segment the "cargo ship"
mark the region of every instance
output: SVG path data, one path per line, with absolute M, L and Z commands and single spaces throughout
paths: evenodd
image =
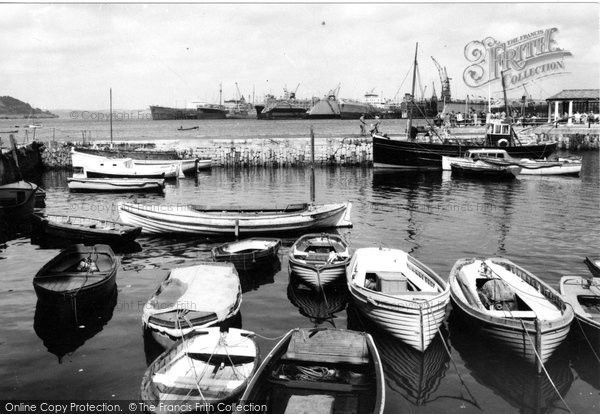
M 338 99 L 337 94 L 339 90 L 339 86 L 334 90 L 330 91 L 327 96 L 319 100 L 311 107 L 307 113 L 309 118 L 316 119 L 358 119 L 363 115 L 370 119 L 381 112 L 371 104 L 354 100 L 346 99 Z
M 284 96 L 281 98 L 276 98 L 272 95 L 266 95 L 265 98 L 264 103 L 255 105 L 258 120 L 259 119 L 299 119 L 306 118 L 308 109 L 310 109 L 313 103 L 312 99 L 306 99 L 300 100 L 296 98 L 296 91 L 289 91 L 284 87 Z
M 195 119 L 199 120 L 204 119 L 225 119 L 228 113 L 228 109 L 224 106 L 204 103 L 194 103 L 193 101 L 194 107 L 190 108 L 174 108 L 158 106 L 150 106 L 151 115 L 153 120 L 178 120 Z

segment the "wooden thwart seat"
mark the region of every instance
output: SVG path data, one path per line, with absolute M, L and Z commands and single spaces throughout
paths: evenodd
M 365 337 L 359 334 L 348 334 L 348 330 L 341 335 L 336 331 L 317 331 L 311 336 L 307 335 L 301 331 L 297 331 L 293 333 L 286 353 L 283 358 L 287 360 L 330 363 L 340 363 L 344 362 L 354 364 L 367 364 L 369 361 L 369 353 L 367 343 Z

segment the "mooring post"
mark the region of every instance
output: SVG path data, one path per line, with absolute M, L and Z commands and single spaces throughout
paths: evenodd
M 311 124 L 310 128 L 311 144 L 311 172 L 310 191 L 311 203 L 315 204 L 315 174 L 314 170 L 315 162 L 315 140 L 313 127 Z

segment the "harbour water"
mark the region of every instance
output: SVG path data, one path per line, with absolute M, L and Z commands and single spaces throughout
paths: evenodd
M 462 257 L 501 255 L 530 270 L 556 288 L 561 275 L 588 273 L 583 257 L 597 254 L 600 248 L 599 214 L 600 198 L 599 160 L 597 152 L 584 152 L 581 178 L 551 177 L 523 177 L 510 182 L 486 182 L 454 178 L 445 173 L 402 173 L 362 168 L 316 168 L 316 203 L 352 201 L 353 228 L 340 231 L 355 247 L 386 246 L 405 250 L 446 278 L 455 260 Z M 153 352 L 142 334 L 141 314 L 143 305 L 170 269 L 210 259 L 210 249 L 222 242 L 201 237 L 140 237 L 132 249 L 121 254 L 116 297 L 107 302 L 106 312 L 94 321 L 84 321 L 78 329 L 51 320 L 36 298 L 31 280 L 40 267 L 58 253 L 60 245 L 40 243 L 24 235 L 0 245 L 2 323 L 0 330 L 1 397 L 7 399 L 68 399 L 123 400 L 139 398 L 140 381 Z M 384 366 L 387 391 L 386 414 L 405 412 L 439 413 L 460 412 L 569 412 L 565 404 L 575 413 L 597 412 L 600 402 L 600 364 L 589 349 L 572 335 L 547 364 L 547 370 L 564 403 L 546 376 L 537 377 L 534 368 L 519 362 L 465 329 L 449 312 L 440 336 L 422 356 L 393 339 L 375 331 Z M 169 182 L 164 195 L 70 194 L 66 188 L 67 171 L 44 172 L 35 180 L 47 190 L 46 211 L 117 219 L 116 202 L 135 199 L 143 203 L 191 203 L 203 205 L 285 205 L 309 200 L 310 169 L 292 168 L 215 168 L 187 178 Z M 316 323 L 339 328 L 370 329 L 351 307 L 343 305 L 347 298 L 342 291 L 331 293 L 342 304 L 329 320 L 304 316 L 309 312 L 298 307 L 290 285 L 287 255 L 294 238 L 285 238 L 280 254 L 280 267 L 245 281 L 240 323 L 244 329 L 256 332 L 263 358 L 274 345 L 275 339 L 294 327 L 311 327 Z M 260 122 L 264 134 L 300 134 L 309 124 L 304 121 Z M 227 138 L 233 135 L 251 138 L 254 121 L 228 122 L 229 128 L 219 136 Z M 136 121 L 129 125 L 146 129 L 140 136 L 158 140 L 151 121 Z M 356 123 L 344 121 L 321 121 L 336 135 L 335 125 L 358 131 Z M 61 121 L 74 131 L 91 129 L 72 121 Z M 169 123 L 175 137 L 179 123 Z M 127 126 L 125 136 L 135 135 Z

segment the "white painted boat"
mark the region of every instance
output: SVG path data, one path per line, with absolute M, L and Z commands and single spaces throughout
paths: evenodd
M 210 169 L 212 165 L 212 159 L 198 159 L 197 168 L 197 170 Z
M 222 333 L 219 328 L 197 329 L 179 341 L 171 348 L 160 355 L 147 369 L 142 380 L 141 389 L 141 399 L 148 406 L 157 407 L 154 412 L 163 412 L 158 407 L 163 406 L 181 407 L 212 404 L 231 402 L 241 395 L 250 379 L 258 368 L 260 359 L 258 347 L 253 338 L 255 334 L 248 331 L 232 328 Z M 179 410 L 174 409 L 168 412 L 185 412 L 185 409 Z
M 600 334 L 600 277 L 567 276 L 563 276 L 560 281 L 559 289 L 565 300 L 573 308 L 576 317 L 582 325 L 583 329 L 598 335 Z
M 133 164 L 136 166 L 166 166 L 175 165 L 177 169 L 181 171 L 183 174 L 188 173 L 193 173 L 197 171 L 197 165 L 200 160 L 196 158 L 188 158 L 190 159 L 173 160 L 147 159 L 141 160 L 133 159 Z
M 439 328 L 445 317 L 446 307 L 450 299 L 448 285 L 442 278 L 426 266 L 405 252 L 397 249 L 381 248 L 361 248 L 355 252 L 347 269 L 347 282 L 353 301 L 360 312 L 366 316 L 379 327 L 421 352 L 425 351 L 438 332 Z
M 452 299 L 458 310 L 465 314 L 469 321 L 474 323 L 482 333 L 496 344 L 501 345 L 528 361 L 535 362 L 537 351 L 542 362 L 545 362 L 565 339 L 568 333 L 574 316 L 572 308 L 566 304 L 559 294 L 547 284 L 531 273 L 507 259 L 494 257 L 495 258 L 480 258 L 460 259 L 454 265 L 450 273 L 449 280 Z
M 464 157 L 456 157 L 442 156 L 442 169 L 450 172 L 452 163 L 457 163 L 461 165 L 467 165 L 471 162 L 475 163 L 478 160 L 485 160 L 489 163 L 503 165 L 514 165 L 522 168 L 518 175 L 579 175 L 582 165 L 581 159 L 577 158 L 560 158 L 555 161 L 526 159 L 528 158 L 519 159 L 511 157 L 506 150 L 500 149 L 471 149 L 465 152 Z
M 223 244 L 212 249 L 212 255 L 214 260 L 220 262 L 228 262 L 233 263 L 238 271 L 249 271 L 263 266 L 275 260 L 281 245 L 281 240 L 272 238 L 251 238 Z
M 350 217 L 351 202 L 344 203 L 320 205 L 304 204 L 291 205 L 283 209 L 265 208 L 245 209 L 241 208 L 237 209 L 218 207 L 211 208 L 189 205 L 148 205 L 125 203 L 118 203 L 118 209 L 121 220 L 125 223 L 143 227 L 143 233 L 181 233 L 227 235 L 236 234 L 265 234 L 295 231 L 306 231 L 323 228 L 344 227 L 351 227 Z
M 74 192 L 160 192 L 164 191 L 164 179 L 138 178 L 86 178 L 84 175 L 80 174 L 67 179 L 67 183 L 69 191 Z
M 176 177 L 179 173 L 179 165 L 171 163 L 170 164 L 150 165 L 137 164 L 130 158 L 109 158 L 75 151 L 73 147 L 71 151 L 72 164 L 75 172 L 84 174 L 89 178 L 171 178 Z
M 162 345 L 171 345 L 172 341 L 180 338 L 196 329 L 209 327 L 220 323 L 236 315 L 239 311 L 242 299 L 241 287 L 238 275 L 233 264 L 225 263 L 208 262 L 191 266 L 172 269 L 153 295 L 144 306 L 142 318 L 144 327 L 151 330 L 155 340 Z
M 319 289 L 344 276 L 346 269 L 351 257 L 349 247 L 345 240 L 339 235 L 322 233 L 323 234 L 308 234 L 301 237 L 294 243 L 289 252 L 289 260 L 290 270 L 312 287 Z

